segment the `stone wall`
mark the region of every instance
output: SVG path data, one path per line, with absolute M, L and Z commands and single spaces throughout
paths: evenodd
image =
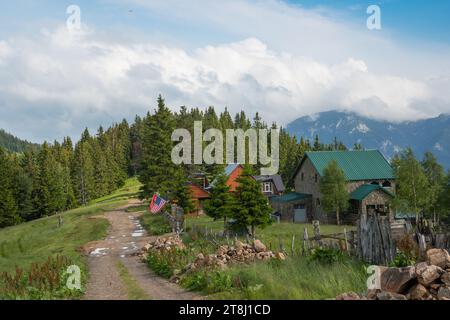
M 317 200 L 321 198 L 320 187 L 319 189 L 320 180 L 320 176 L 314 167 L 311 161 L 307 158 L 298 172 L 295 178 L 294 185 L 296 192 L 310 194 L 312 195 L 311 204 L 311 212 L 307 212 L 308 216 L 312 216 L 312 220 L 319 220 L 325 223 L 327 219 L 327 215 L 322 211 L 320 205 L 318 205 Z M 302 175 L 303 173 L 303 181 L 301 180 Z M 317 183 L 316 180 L 316 174 L 317 176 Z
M 310 221 L 314 220 L 312 215 L 311 200 L 309 199 L 303 199 L 301 200 L 289 202 L 278 202 L 272 201 L 271 204 L 272 208 L 277 211 L 281 214 L 281 221 L 288 222 L 293 222 L 294 220 L 294 210 L 297 204 L 298 205 L 305 205 L 308 219 Z
M 388 205 L 391 198 L 389 195 L 384 192 L 380 190 L 376 190 L 366 197 L 361 203 L 361 213 L 363 214 L 367 214 L 367 205 L 383 205 L 387 206 Z M 390 211 L 389 218 L 391 221 L 393 217 L 393 216 Z
M 294 187 L 296 192 L 310 194 L 312 195 L 310 206 L 307 210 L 308 218 L 312 220 L 318 220 L 324 223 L 332 223 L 337 219 L 332 215 L 328 214 L 323 211 L 317 200 L 322 198 L 320 191 L 320 176 L 314 167 L 311 161 L 307 157 L 294 179 Z M 378 190 L 373 196 L 371 195 L 365 199 L 365 203 L 360 208 L 365 210 L 367 204 L 388 204 L 389 196 Z M 380 180 L 370 180 L 352 181 L 348 182 L 347 187 L 348 192 L 350 193 L 354 191 L 362 185 L 366 184 L 370 184 L 375 181 L 381 185 L 386 179 Z M 395 187 L 395 180 L 388 180 L 391 184 L 390 192 L 394 193 Z M 354 220 L 354 216 L 350 219 Z M 317 183 L 316 180 L 316 174 L 317 176 Z M 303 175 L 303 181 L 302 178 L 302 173 Z

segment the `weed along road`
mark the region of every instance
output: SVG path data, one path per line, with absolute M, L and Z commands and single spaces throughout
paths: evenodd
M 89 300 L 126 300 L 130 299 L 141 300 L 149 299 L 158 300 L 173 300 L 196 299 L 200 297 L 195 294 L 184 290 L 178 286 L 154 274 L 139 258 L 137 254 L 142 246 L 152 240 L 139 223 L 139 217 L 143 212 L 126 212 L 127 208 L 141 204 L 139 200 L 132 199 L 127 206 L 106 213 L 102 216 L 95 216 L 96 219 L 106 218 L 111 223 L 106 239 L 89 243 L 83 247 L 88 256 L 89 276 L 86 293 L 84 299 Z

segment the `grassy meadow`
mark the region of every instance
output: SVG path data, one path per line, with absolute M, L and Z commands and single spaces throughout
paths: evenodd
M 86 270 L 86 260 L 80 249 L 86 243 L 104 238 L 107 234 L 109 224 L 107 220 L 101 217 L 104 212 L 112 210 L 127 203 L 127 199 L 135 197 L 139 187 L 137 179 L 129 179 L 123 187 L 107 197 L 92 201 L 88 206 L 79 208 L 62 213 L 62 226 L 58 228 L 58 216 L 52 216 L 43 218 L 0 230 L 0 273 L 7 273 L 14 274 L 17 267 L 27 272 L 33 264 L 45 263 L 50 257 L 54 258 L 60 256 L 70 259 L 71 262 L 80 266 L 84 275 Z
M 280 240 L 289 255 L 285 261 L 257 262 L 250 264 L 236 264 L 225 270 L 220 270 L 199 269 L 182 277 L 180 284 L 188 290 L 199 291 L 208 295 L 210 299 L 275 299 L 310 300 L 331 299 L 344 292 L 352 291 L 363 293 L 366 288 L 366 279 L 365 266 L 361 263 L 344 254 L 332 262 L 319 261 L 310 256 L 301 256 L 299 252 L 304 228 L 307 228 L 310 236 L 314 233 L 310 224 L 275 223 L 266 228 L 257 230 L 257 238 L 262 240 L 268 247 L 272 246 L 272 250 L 278 251 Z M 200 252 L 206 254 L 214 253 L 218 245 L 198 232 L 193 232 L 193 226 L 198 231 L 208 227 L 208 233 L 223 231 L 223 221 L 214 221 L 205 215 L 198 217 L 188 217 L 186 221 L 187 233 L 183 235 L 183 240 L 189 250 L 152 255 L 148 261 L 149 266 L 160 275 L 169 278 L 188 263 L 193 261 Z M 167 223 L 162 216 L 146 215 L 144 226 L 151 232 L 162 230 Z M 353 226 L 322 225 L 321 234 L 342 233 L 344 229 L 353 230 Z M 293 257 L 290 251 L 293 233 L 296 235 L 296 249 Z M 226 240 L 219 237 L 213 241 L 224 244 Z M 338 254 L 332 251 L 331 255 Z
M 305 227 L 310 238 L 313 236 L 313 229 L 312 224 L 297 224 L 285 222 L 277 223 L 275 222 L 264 229 L 258 228 L 256 230 L 256 238 L 260 239 L 267 246 L 273 249 L 278 249 L 281 243 L 286 250 L 291 248 L 293 235 L 295 237 L 295 250 L 299 249 L 300 244 L 303 237 Z M 205 229 L 209 233 L 213 232 L 216 233 L 223 231 L 224 225 L 222 220 L 215 221 L 211 218 L 205 215 L 197 217 L 188 217 L 186 220 L 186 228 L 188 232 L 194 229 L 204 232 Z M 321 225 L 320 228 L 322 235 L 341 233 L 346 229 L 348 231 L 356 230 L 355 226 L 343 225 Z

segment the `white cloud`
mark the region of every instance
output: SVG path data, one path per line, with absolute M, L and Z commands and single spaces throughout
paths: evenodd
M 266 0 L 254 2 L 233 0 L 222 2 L 200 0 L 189 4 L 183 1 L 135 1 L 130 1 L 161 15 L 163 19 L 172 19 L 187 25 L 193 24 L 212 33 L 219 31 L 237 40 L 219 44 L 207 44 L 188 49 L 182 45 L 165 45 L 147 40 L 126 43 L 111 36 L 106 37 L 92 28 L 85 27 L 79 34 L 70 34 L 64 26 L 54 29 L 44 29 L 37 35 L 21 36 L 0 42 L 0 126 L 15 132 L 26 129 L 27 138 L 34 139 L 60 137 L 65 134 L 78 135 L 84 125 L 94 127 L 102 123 L 106 125 L 125 117 L 132 119 L 135 113 L 143 114 L 154 105 L 155 97 L 160 93 L 164 95 L 168 104 L 175 107 L 182 105 L 205 107 L 213 105 L 220 109 L 227 105 L 233 113 L 244 108 L 250 115 L 258 110 L 267 121 L 275 120 L 284 124 L 300 116 L 336 108 L 354 111 L 374 118 L 398 121 L 422 118 L 450 111 L 450 93 L 441 89 L 449 85 L 445 71 L 450 62 L 434 55 L 401 48 L 393 41 L 347 22 L 337 21 L 323 15 L 323 11 L 309 10 L 290 6 L 278 1 Z

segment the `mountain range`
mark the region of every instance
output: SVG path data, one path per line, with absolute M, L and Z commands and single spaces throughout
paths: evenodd
M 381 121 L 368 118 L 353 112 L 335 111 L 328 111 L 298 118 L 287 125 L 286 130 L 299 138 L 302 136 L 313 141 L 317 133 L 321 142 L 330 143 L 336 138 L 350 148 L 356 143 L 360 143 L 365 149 L 378 149 L 389 159 L 396 153 L 407 147 L 411 147 L 420 160 L 426 151 L 431 151 L 445 168 L 450 169 L 450 114 L 442 114 L 437 117 L 423 120 L 399 122 Z

